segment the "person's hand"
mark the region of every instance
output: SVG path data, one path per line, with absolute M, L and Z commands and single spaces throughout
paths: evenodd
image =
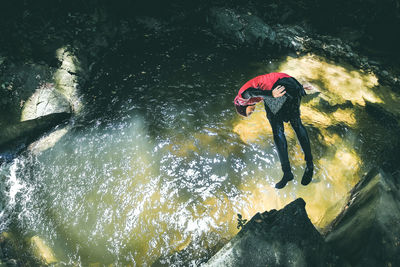
M 246 113 L 247 117 L 251 115 L 254 111 L 255 109 L 255 105 L 249 105 L 251 106 L 247 106 L 246 111 Z
M 272 96 L 275 98 L 281 97 L 282 96 L 286 93 L 285 88 L 285 87 L 280 85 L 278 86 L 273 90 L 272 91 Z
M 312 85 L 310 84 L 303 84 L 303 88 L 306 90 L 313 90 L 314 89 Z

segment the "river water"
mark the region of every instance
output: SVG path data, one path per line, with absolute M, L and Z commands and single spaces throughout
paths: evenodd
M 310 219 L 317 228 L 323 228 L 336 216 L 345 203 L 348 193 L 366 171 L 379 162 L 381 150 L 395 138 L 373 117 L 366 112 L 364 99 L 381 104 L 393 112 L 400 112 L 395 104 L 400 99 L 386 88 L 379 86 L 374 75 L 310 55 L 298 58 L 287 57 L 275 58 L 230 57 L 207 51 L 178 51 L 173 46 L 156 56 L 149 54 L 142 57 L 132 70 L 114 63 L 113 68 L 98 68 L 97 81 L 88 85 L 83 114 L 71 120 L 67 129 L 53 147 L 40 152 L 27 152 L 0 168 L 1 219 L 0 232 L 11 233 L 21 241 L 38 235 L 52 251 L 57 260 L 67 265 L 112 264 L 117 265 L 150 266 L 154 263 L 170 265 L 197 265 L 208 258 L 210 254 L 237 233 L 237 213 L 249 220 L 256 212 L 280 208 L 299 197 L 304 198 Z M 281 177 L 281 170 L 270 127 L 261 103 L 250 118 L 241 118 L 235 113 L 232 102 L 238 88 L 250 78 L 270 71 L 282 71 L 313 84 L 315 91 L 302 99 L 302 118 L 310 136 L 315 162 L 314 182 L 305 187 L 299 184 L 304 168 L 303 154 L 291 127 L 286 125 L 289 152 L 295 179 L 282 190 L 275 190 L 274 185 Z M 114 89 L 101 91 L 101 86 Z

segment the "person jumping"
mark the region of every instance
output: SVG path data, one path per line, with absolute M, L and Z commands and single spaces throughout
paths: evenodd
M 240 89 L 234 100 L 235 107 L 238 114 L 245 117 L 250 116 L 254 111 L 256 103 L 263 101 L 267 117 L 272 128 L 274 141 L 277 148 L 280 161 L 283 173 L 283 177 L 274 187 L 278 189 L 284 188 L 288 182 L 294 179 L 290 165 L 287 148 L 287 143 L 284 131 L 284 123 L 289 121 L 296 134 L 305 156 L 306 166 L 301 182 L 302 185 L 308 185 L 312 180 L 314 168 L 309 137 L 300 117 L 300 104 L 302 96 L 306 95 L 303 85 L 299 83 L 296 79 L 285 73 L 269 73 L 267 74 L 258 76 L 245 83 Z

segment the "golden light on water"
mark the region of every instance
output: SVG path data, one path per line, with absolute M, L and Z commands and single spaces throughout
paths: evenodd
M 316 56 L 310 55 L 299 58 L 289 58 L 274 71 L 285 72 L 295 77 L 302 82 L 309 82 L 320 91 L 318 96 L 308 101 L 306 96 L 301 107 L 301 115 L 303 123 L 308 127 L 316 128 L 319 132 L 317 139 L 311 140 L 312 147 L 325 147 L 325 151 L 322 157 L 315 160 L 315 168 L 314 180 L 310 185 L 305 187 L 299 183 L 304 169 L 303 153 L 295 135 L 289 124 L 285 124 L 285 131 L 288 141 L 289 158 L 295 171 L 296 183 L 290 183 L 282 190 L 273 189 L 273 183 L 278 182 L 282 174 L 277 166 L 271 177 L 272 182 L 267 182 L 261 173 L 259 177 L 252 177 L 256 182 L 242 185 L 241 190 L 248 193 L 246 200 L 250 203 L 242 212 L 250 217 L 257 212 L 273 209 L 279 209 L 298 197 L 304 198 L 307 204 L 306 208 L 312 222 L 318 227 L 322 228 L 337 216 L 344 204 L 349 192 L 359 179 L 359 174 L 361 163 L 360 157 L 354 150 L 352 141 L 346 140 L 335 131 L 331 126 L 342 124 L 355 129 L 358 126 L 354 107 L 341 107 L 326 109 L 326 105 L 333 107 L 338 104 L 344 104 L 349 101 L 354 105 L 365 106 L 365 99 L 372 102 L 381 103 L 382 99 L 370 89 L 378 85 L 376 75 L 336 65 Z M 238 134 L 243 141 L 250 144 L 256 142 L 261 138 L 272 137 L 271 128 L 263 110 L 262 104 L 259 104 L 255 113 L 249 118 L 237 118 L 233 126 L 233 131 Z M 324 106 L 321 106 L 320 98 Z
M 331 116 L 330 116 L 325 113 L 318 110 L 318 108 L 306 106 L 307 105 L 302 105 L 301 108 L 301 116 L 303 123 L 307 124 L 312 125 L 314 124 L 324 128 L 331 126 L 333 122 Z
M 372 91 L 370 89 L 378 85 L 377 77 L 372 73 L 368 73 L 335 64 L 315 55 L 309 55 L 299 58 L 287 57 L 286 61 L 278 67 L 278 71 L 287 73 L 297 78 L 301 81 L 307 81 L 312 83 L 320 89 L 321 93 L 327 96 L 335 104 L 339 104 L 349 100 L 354 104 L 365 105 L 365 99 L 371 102 L 381 103 L 382 99 Z M 323 88 L 317 85 L 323 83 Z
M 256 110 L 251 116 L 246 118 L 238 117 L 234 124 L 233 128 L 233 132 L 239 135 L 242 141 L 246 143 L 250 143 L 265 137 L 267 135 L 272 135 L 272 129 L 269 123 L 264 110 L 263 104 L 257 104 Z M 286 138 L 294 138 L 294 132 L 290 130 L 286 132 Z
M 290 124 L 285 124 L 285 131 L 288 143 L 288 151 L 295 179 L 279 191 L 273 187 L 282 177 L 280 162 L 273 141 L 272 131 L 261 102 L 251 117 L 243 118 L 233 113 L 232 107 L 222 107 L 225 115 L 213 117 L 210 121 L 179 129 L 173 127 L 181 127 L 179 123 L 152 135 L 147 129 L 146 117 L 119 125 L 114 121 L 102 125 L 54 134 L 54 143 L 61 140 L 61 147 L 48 142 L 38 154 L 39 164 L 34 166 L 42 172 L 34 173 L 36 177 L 46 177 L 52 200 L 56 203 L 47 210 L 61 231 L 68 234 L 68 239 L 81 248 L 80 255 L 90 254 L 91 259 L 105 265 L 115 261 L 123 265 L 134 261 L 137 266 L 150 265 L 160 257 L 173 255 L 177 251 L 189 249 L 189 253 L 214 246 L 217 240 L 230 240 L 237 232 L 237 212 L 248 220 L 258 212 L 274 209 L 280 209 L 300 196 L 306 201 L 306 209 L 311 220 L 317 228 L 322 228 L 332 221 L 342 209 L 352 188 L 359 180 L 365 158 L 359 151 L 361 138 L 357 135 L 368 117 L 363 107 L 366 100 L 376 103 L 390 103 L 400 112 L 398 96 L 379 86 L 374 75 L 343 66 L 338 66 L 315 56 L 311 55 L 299 58 L 287 58 L 285 62 L 265 72 L 276 71 L 287 72 L 302 81 L 308 81 L 316 87 L 318 92 L 304 97 L 301 109 L 302 120 L 310 135 L 315 165 L 314 179 L 310 185 L 304 186 L 300 183 L 305 165 L 302 149 Z M 54 250 L 58 260 L 64 257 Z M 261 66 L 257 73 L 265 70 L 266 66 Z M 61 177 L 62 183 L 52 177 Z
M 272 130 L 263 111 L 260 111 L 261 104 L 258 104 L 256 110 L 250 117 L 246 118 L 240 118 L 237 124 L 233 126 L 233 131 L 239 135 L 243 142 L 247 143 L 256 141 L 258 139 L 263 135 L 272 134 Z

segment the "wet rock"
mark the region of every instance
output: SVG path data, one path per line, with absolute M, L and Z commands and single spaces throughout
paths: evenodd
M 141 16 L 137 18 L 136 17 L 136 21 L 144 27 L 145 29 L 150 30 L 156 32 L 163 31 L 163 30 L 165 31 L 167 27 L 166 26 L 165 22 L 163 22 L 153 17 Z
M 27 145 L 39 137 L 45 132 L 66 120 L 70 117 L 71 113 L 56 113 L 34 119 L 16 123 L 11 125 L 6 126 L 0 133 L 0 151 L 6 150 L 10 147 L 16 147 L 21 146 L 21 144 Z
M 21 121 L 31 120 L 43 116 L 55 113 L 71 113 L 71 107 L 68 100 L 60 93 L 55 89 L 54 84 L 50 83 L 46 83 L 36 90 L 36 92 L 25 102 L 21 117 Z
M 72 108 L 73 113 L 79 113 L 83 107 L 80 98 L 78 89 L 80 80 L 82 82 L 87 78 L 85 69 L 87 69 L 85 65 L 75 54 L 70 51 L 65 47 L 56 50 L 57 57 L 61 64 L 60 68 L 55 72 L 54 77 L 54 81 L 56 90 L 62 94 L 67 99 L 70 104 Z
M 241 11 L 237 11 L 231 8 L 211 8 L 208 17 L 208 22 L 215 33 L 226 40 L 238 46 L 245 46 L 253 48 L 262 48 L 268 46 L 281 51 L 293 52 L 297 54 L 314 53 L 336 61 L 343 61 L 366 71 L 373 71 L 378 78 L 380 83 L 390 86 L 395 91 L 400 91 L 400 79 L 396 73 L 385 68 L 385 65 L 378 62 L 356 52 L 352 49 L 353 45 L 350 45 L 339 38 L 316 33 L 299 25 L 277 24 L 267 24 L 257 16 L 249 12 Z
M 235 44 L 241 46 L 250 46 L 256 48 L 263 48 L 266 46 L 273 47 L 282 50 L 288 50 L 296 52 L 304 52 L 307 50 L 304 44 L 308 39 L 307 32 L 299 26 L 283 25 L 278 24 L 272 27 L 264 22 L 261 18 L 248 12 L 249 13 L 238 12 L 232 9 L 224 8 L 212 8 L 209 13 L 208 20 L 209 23 L 215 32 L 222 37 L 229 40 Z
M 261 214 L 259 213 L 254 216 L 233 239 L 211 258 L 204 266 L 346 266 L 344 262 L 340 261 L 325 243 L 323 238 L 311 223 L 305 210 L 305 201 L 301 198 L 294 201 L 279 211 L 273 210 Z
M 0 115 L 0 125 L 3 124 L 20 121 L 21 115 L 21 107 L 44 82 L 51 80 L 55 70 L 48 66 L 38 64 L 13 62 L 10 60 L 6 60 L 3 64 L 2 68 L 0 71 L 0 96 L 2 104 L 0 107 L 1 114 Z
M 61 125 L 61 127 L 56 127 L 53 132 L 52 130 L 50 133 L 46 134 L 38 140 L 32 143 L 28 146 L 28 150 L 32 152 L 34 154 L 38 154 L 52 147 L 73 127 L 70 125 Z M 1 161 L 1 153 L 0 155 L 0 163 Z
M 0 235 L 0 245 L 2 254 L 1 258 L 4 259 L 5 263 L 9 258 L 15 257 L 17 255 L 16 252 L 18 248 L 17 240 L 15 236 L 13 234 L 6 232 L 2 232 Z
M 4 255 L 0 257 L 7 266 L 54 266 L 58 261 L 54 253 L 50 247 L 45 244 L 44 240 L 37 236 L 34 236 L 28 239 L 24 239 L 11 233 L 5 232 L 0 234 L 0 243 L 1 251 L 4 252 Z
M 11 267 L 18 267 L 19 265 L 17 260 L 15 259 L 10 259 L 6 262 L 6 266 Z
M 354 188 L 351 192 L 350 199 L 344 209 L 328 228 L 326 236 L 326 241 L 330 244 L 353 266 L 400 266 L 400 191 L 399 187 L 400 177 L 399 173 L 389 174 L 378 168 L 375 168 L 368 173 Z
M 32 236 L 34 237 L 31 237 L 28 243 L 29 243 L 32 255 L 39 261 L 47 265 L 55 263 L 58 261 L 55 256 L 54 253 L 50 247 L 46 245 L 46 243 L 41 238 L 37 236 Z
M 370 102 L 366 100 L 365 99 L 366 107 L 365 105 L 366 110 L 369 114 L 375 118 L 384 126 L 390 129 L 396 129 L 398 126 L 398 120 L 397 116 L 386 110 L 385 108 L 378 104 Z
M 71 116 L 73 114 L 77 114 L 82 108 L 81 97 L 79 91 L 79 84 L 84 82 L 87 77 L 87 68 L 84 56 L 77 57 L 74 49 L 65 47 L 55 50 L 56 59 L 59 63 L 57 68 L 52 67 L 44 63 L 31 63 L 14 62 L 5 58 L 1 57 L 0 72 L 0 80 L 5 81 L 0 84 L 0 98 L 3 103 L 0 107 L 0 138 L 0 163 L 6 161 L 10 161 L 15 155 L 19 153 L 42 134 Z
M 295 52 L 306 52 L 305 44 L 310 40 L 307 33 L 302 27 L 295 25 L 296 26 L 282 25 L 277 25 L 273 27 L 273 28 L 277 35 L 276 43 L 279 47 L 287 50 L 291 50 Z
M 238 45 L 248 45 L 252 46 L 263 47 L 265 43 L 275 43 L 276 35 L 272 28 L 262 21 L 259 17 L 253 15 L 236 13 L 233 9 L 224 8 L 212 8 L 209 13 L 208 18 L 208 22 L 216 33 Z

